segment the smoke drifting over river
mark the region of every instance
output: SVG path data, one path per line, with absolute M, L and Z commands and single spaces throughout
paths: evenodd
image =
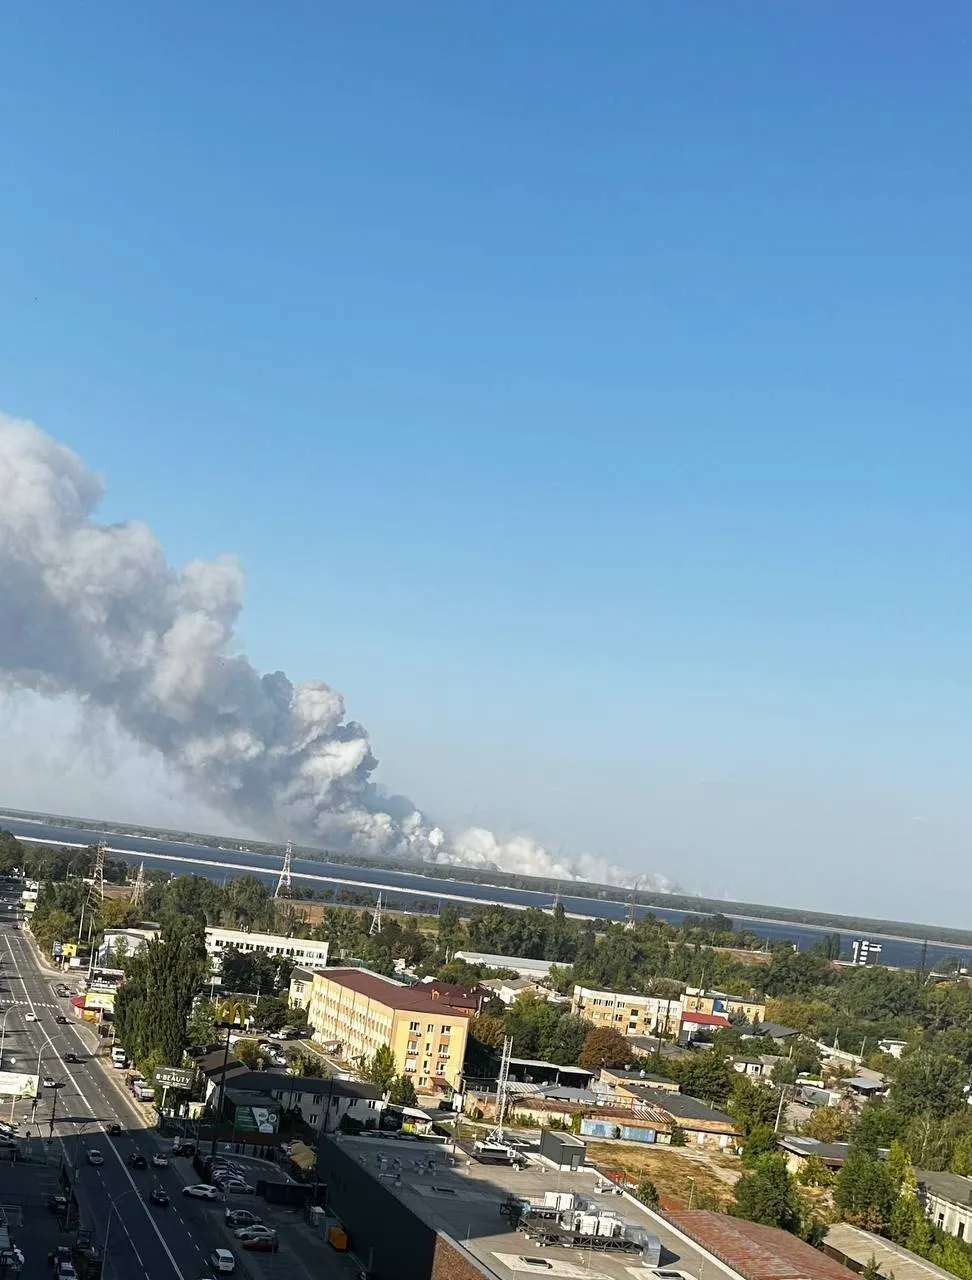
M 191 562 L 179 571 L 169 566 L 153 533 L 139 522 L 103 526 L 91 519 L 103 494 L 102 483 L 77 456 L 30 423 L 0 416 L 0 683 L 50 696 L 69 694 L 112 717 L 125 733 L 156 752 L 199 798 L 268 838 L 291 836 L 320 846 L 557 877 L 623 881 L 625 874 L 594 857 L 568 864 L 526 836 L 503 842 L 480 828 L 449 838 L 404 797 L 386 795 L 371 779 L 377 764 L 366 729 L 346 716 L 343 697 L 321 681 L 294 684 L 281 672 L 261 674 L 234 647 L 234 630 L 242 605 L 243 573 L 233 557 Z

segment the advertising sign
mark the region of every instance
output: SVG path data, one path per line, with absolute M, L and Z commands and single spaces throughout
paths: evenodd
M 251 1105 L 237 1103 L 234 1108 L 233 1125 L 234 1130 L 238 1132 L 255 1132 L 268 1135 L 278 1132 L 280 1114 L 278 1108 L 264 1105 Z
M 90 990 L 85 994 L 84 1007 L 86 1011 L 99 1010 L 113 1012 L 116 992 L 112 990 Z
M 0 1071 L 0 1096 L 18 1098 L 32 1098 L 37 1096 L 39 1076 L 7 1071 Z
M 52 956 L 59 959 L 63 954 L 63 944 L 59 941 L 55 941 L 52 945 Z
M 161 1067 L 154 1070 L 154 1081 L 158 1086 L 186 1090 L 191 1089 L 194 1078 L 194 1071 L 185 1069 L 168 1067 Z

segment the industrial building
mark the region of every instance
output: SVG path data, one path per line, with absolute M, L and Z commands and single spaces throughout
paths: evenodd
M 348 1062 L 368 1062 L 382 1044 L 392 1049 L 397 1072 L 410 1076 L 417 1089 L 431 1090 L 446 1085 L 454 1089 L 459 1084 L 466 1047 L 469 1013 L 451 1006 L 421 986 L 409 986 L 366 970 L 350 968 L 335 968 L 314 972 L 308 1006 L 308 1023 L 318 1041 L 341 1046 L 337 1051 Z
M 538 981 L 548 978 L 553 962 L 525 957 L 514 957 L 463 950 L 455 951 L 453 958 L 473 966 L 480 966 L 493 969 L 514 971 L 521 977 Z
M 290 936 L 211 927 L 205 929 L 206 949 L 217 971 L 221 962 L 221 957 L 230 947 L 244 953 L 261 952 L 272 957 L 281 956 L 293 960 L 295 964 L 308 967 L 326 966 L 327 962 L 329 945 L 326 941 L 322 942 Z

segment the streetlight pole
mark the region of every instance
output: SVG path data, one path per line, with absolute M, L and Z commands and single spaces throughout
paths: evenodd
M 102 1257 L 103 1264 L 107 1264 L 111 1224 L 116 1214 L 119 1203 L 127 1196 L 135 1194 L 135 1188 L 122 1193 L 122 1195 L 113 1199 L 106 1225 Z
M 235 1021 L 228 1020 L 223 1024 L 226 1028 L 226 1036 L 219 1090 L 219 1097 L 218 1108 L 214 1116 L 213 1125 L 213 1133 L 210 1152 L 211 1161 L 216 1155 L 218 1134 L 218 1125 L 223 1113 L 225 1102 L 227 1065 L 230 1047 L 230 1038 L 232 1030 L 240 1024 Z

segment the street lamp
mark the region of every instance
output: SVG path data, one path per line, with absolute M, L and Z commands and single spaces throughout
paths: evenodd
M 219 1088 L 219 1097 L 218 1106 L 213 1119 L 213 1133 L 210 1154 L 211 1160 L 216 1156 L 218 1133 L 218 1126 L 223 1114 L 225 1103 L 227 1065 L 230 1047 L 230 1038 L 233 1030 L 245 1025 L 242 1015 L 244 1010 L 242 1005 L 231 1004 L 224 1009 L 225 1013 L 229 1015 L 225 1020 L 216 1024 L 226 1028 L 226 1037 Z
M 7 1018 L 12 1010 L 13 1006 L 9 1006 L 4 1012 L 0 1026 L 0 1069 L 2 1069 L 5 1040 L 6 1024 Z

